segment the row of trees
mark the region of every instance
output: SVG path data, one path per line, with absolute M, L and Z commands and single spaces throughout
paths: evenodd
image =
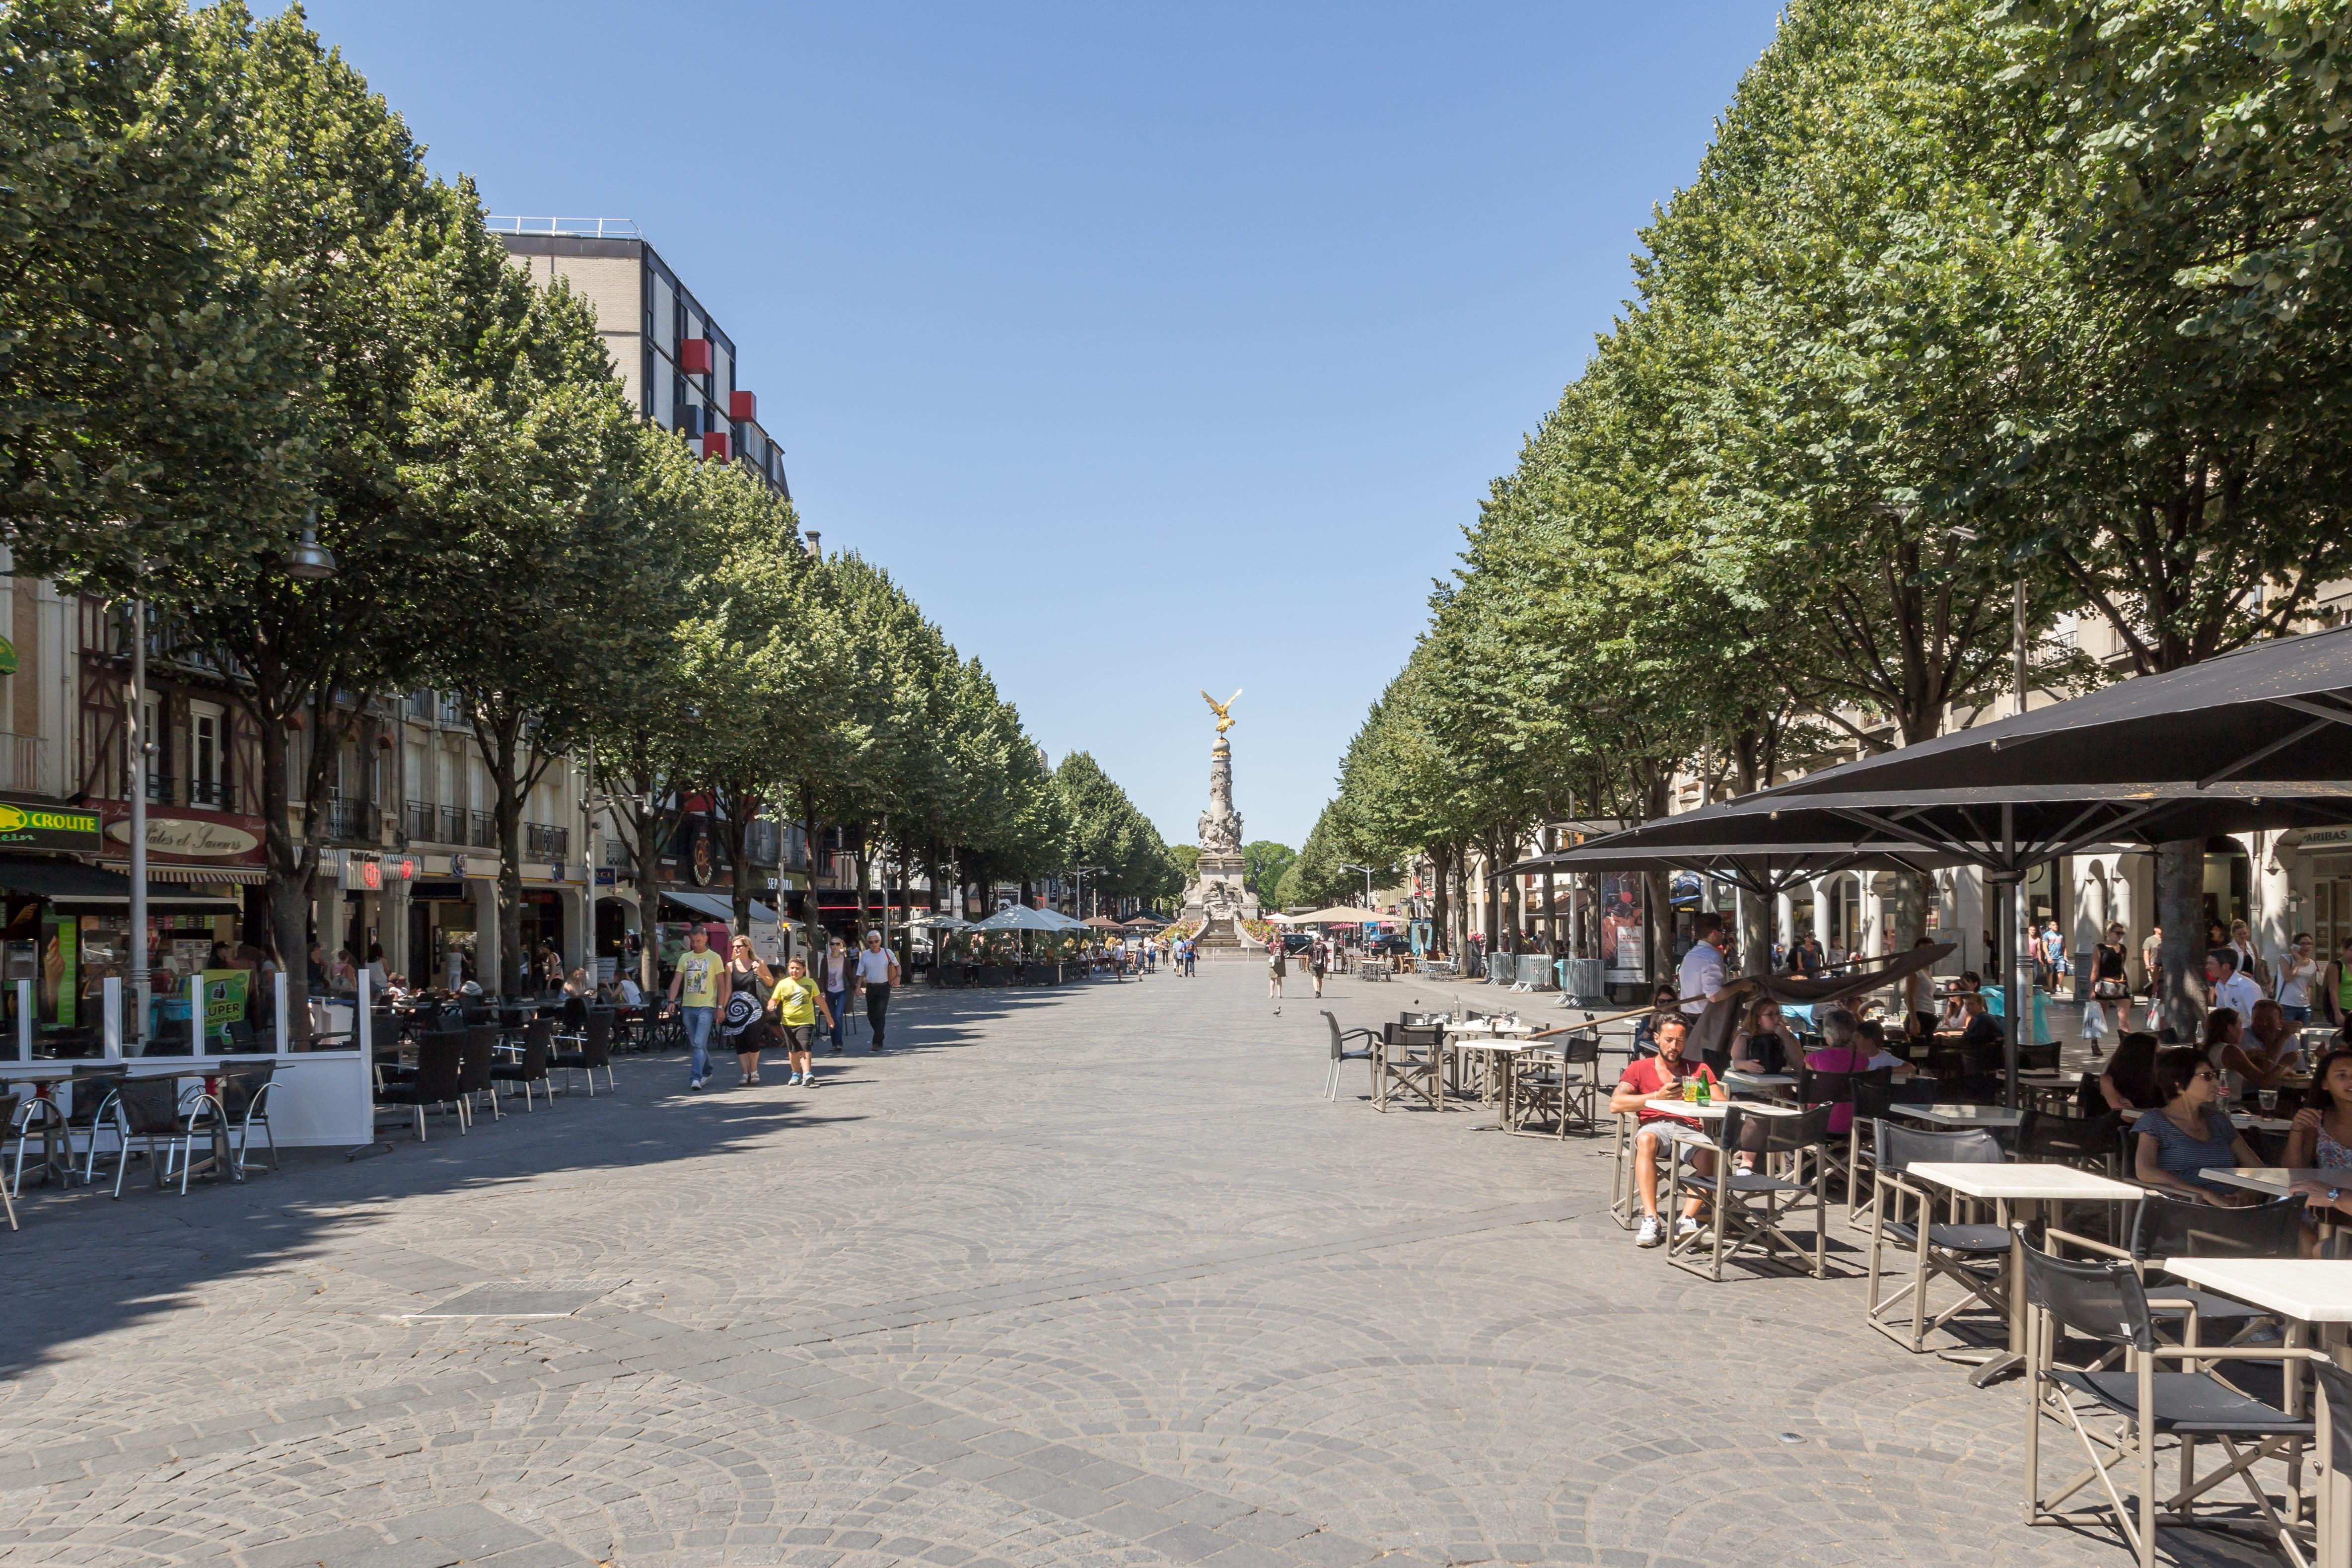
M 864 889 L 876 858 L 947 887 L 1116 862 L 1136 897 L 1158 896 L 1171 862 L 1116 788 L 1081 753 L 1055 773 L 979 662 L 962 658 L 883 571 L 850 554 L 820 562 L 804 550 L 791 507 L 740 467 L 696 461 L 675 436 L 640 424 L 611 368 L 586 302 L 510 267 L 469 184 L 433 178 L 401 118 L 291 10 L 258 23 L 235 0 L 191 13 L 181 0 L 17 0 L 0 19 L 0 531 L 15 570 L 113 598 L 137 597 L 235 673 L 234 695 L 257 730 L 275 940 L 289 956 L 305 949 L 336 739 L 358 721 L 352 696 L 428 685 L 459 695 L 495 795 L 503 955 L 520 953 L 521 816 L 534 786 L 567 756 L 593 758 L 592 782 L 616 802 L 642 899 L 681 804 L 703 796 L 728 837 L 738 923 L 748 919 L 751 824 L 762 817 L 838 827 Z M 336 561 L 323 580 L 288 571 L 289 553 L 308 530 Z
M 1799 766 L 1924 740 L 2008 689 L 2012 584 L 2026 583 L 2038 685 L 2064 689 L 2113 674 L 2048 635 L 2057 620 L 2111 630 L 2126 673 L 2170 670 L 2309 621 L 2320 586 L 2352 571 L 2347 253 L 2352 5 L 2189 0 L 1797 0 L 1721 120 L 1696 175 L 1642 232 L 1634 298 L 1486 501 L 1414 654 L 1353 739 L 1318 833 L 1359 861 L 1430 854 L 1443 874 L 1472 849 L 1505 860 L 1538 824 L 1580 815 L 1642 821 L 1665 812 L 1675 775 L 1698 775 L 1717 796 L 1752 790 Z M 2162 849 L 2160 916 L 2178 977 L 2198 931 L 2194 844 Z M 1897 889 L 1896 923 L 1916 930 L 1917 889 Z

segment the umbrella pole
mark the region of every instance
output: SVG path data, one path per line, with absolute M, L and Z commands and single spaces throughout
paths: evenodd
M 2007 873 L 2007 908 L 2000 924 L 2005 1009 L 2009 1025 L 2005 1067 L 2004 1109 L 2017 1109 L 2019 1058 L 2025 1041 L 2030 1037 L 2030 993 L 2021 996 L 2019 983 L 2019 960 L 2022 938 L 2019 927 L 2025 897 L 2024 879 L 2018 867 L 2013 805 L 2001 806 L 2003 867 Z

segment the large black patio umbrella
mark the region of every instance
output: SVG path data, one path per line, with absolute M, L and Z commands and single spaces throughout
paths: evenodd
M 2000 921 L 2005 1009 L 2014 1046 L 2025 1002 L 2017 975 L 2022 880 L 2033 866 L 2105 842 L 2158 843 L 2264 829 L 2338 825 L 2352 820 L 2352 626 L 2264 643 L 2180 671 L 2128 680 L 2073 700 L 1863 760 L 1591 843 L 1586 849 L 1628 854 L 1732 846 L 1751 853 L 1845 840 L 1858 852 L 1939 854 L 1982 868 L 1989 884 L 2011 888 L 2009 916 Z M 2013 1104 L 2017 1054 L 2011 1050 L 2008 1085 Z

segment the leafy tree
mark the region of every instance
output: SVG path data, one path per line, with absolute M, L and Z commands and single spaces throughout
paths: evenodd
M 17 0 L 0 15 L 0 531 L 18 573 L 55 576 L 81 587 L 173 600 L 192 588 L 200 597 L 217 555 L 267 555 L 284 549 L 307 504 L 309 445 L 295 403 L 316 378 L 303 357 L 289 277 L 254 265 L 252 234 L 234 235 L 236 194 L 255 188 L 266 153 L 247 140 L 270 110 L 270 85 L 249 80 L 250 22 L 241 5 L 219 4 L 192 16 L 179 0 Z M 305 112 L 314 132 L 342 110 L 322 103 Z M 320 215 L 322 241 L 344 215 L 332 207 Z M 306 36 L 297 17 L 269 31 Z
M 1297 857 L 1297 850 L 1276 841 L 1260 839 L 1244 844 L 1243 850 L 1249 887 L 1259 894 L 1261 903 L 1273 909 L 1281 909 L 1278 889 L 1285 872 Z
M 1065 865 L 1100 867 L 1088 879 L 1097 900 L 1131 898 L 1147 902 L 1174 895 L 1183 883 L 1177 863 L 1154 826 L 1136 809 L 1129 796 L 1086 752 L 1067 754 L 1053 775 L 1068 822 Z
M 434 531 L 431 564 L 415 588 L 432 618 L 424 642 L 439 687 L 460 695 L 488 779 L 499 855 L 499 988 L 528 982 L 520 971 L 521 827 L 526 803 L 551 768 L 593 735 L 596 716 L 615 696 L 607 655 L 625 620 L 647 607 L 635 590 L 635 563 L 664 546 L 628 497 L 627 473 L 635 421 L 610 372 L 592 311 L 562 283 L 541 289 L 502 261 L 465 295 L 461 326 L 429 366 L 411 415 L 407 459 L 401 468 L 416 511 Z

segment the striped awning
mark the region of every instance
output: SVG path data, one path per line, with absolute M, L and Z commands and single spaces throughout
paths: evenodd
M 208 866 L 184 864 L 161 864 L 151 861 L 147 870 L 150 883 L 197 884 L 209 883 L 259 885 L 267 881 L 267 871 L 264 868 L 245 865 Z M 108 860 L 103 863 L 107 868 L 127 875 L 130 868 L 127 860 Z

